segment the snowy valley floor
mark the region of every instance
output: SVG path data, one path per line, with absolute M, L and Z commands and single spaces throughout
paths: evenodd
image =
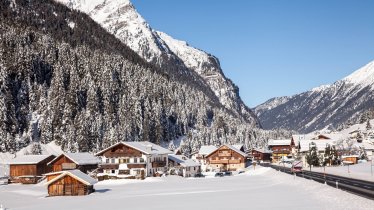
M 127 180 L 105 181 L 95 185 L 97 192 L 85 197 L 47 197 L 46 188 L 43 184 L 35 185 L 0 185 L 0 202 L 9 210 L 33 209 L 38 210 L 74 210 L 83 209 L 98 210 L 109 209 L 113 210 L 122 209 L 176 209 L 180 210 L 203 209 L 275 209 L 330 209 L 361 209 L 373 209 L 374 201 L 363 198 L 308 180 L 281 173 L 269 168 L 256 168 L 258 169 L 237 176 L 218 178 L 185 179 L 177 177 L 155 178 L 150 178 L 143 181 Z

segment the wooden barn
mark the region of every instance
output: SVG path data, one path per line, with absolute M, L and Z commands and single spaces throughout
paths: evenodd
M 85 173 L 92 171 L 98 168 L 98 164 L 100 161 L 98 158 L 93 155 L 89 153 L 65 153 L 60 155 L 48 163 L 48 165 L 52 167 L 52 171 L 56 172 L 60 171 L 77 169 Z
M 98 181 L 79 170 L 69 170 L 67 171 L 62 171 L 46 174 L 47 178 L 47 184 L 48 192 L 49 196 L 78 196 L 87 195 L 94 192 L 94 185 Z
M 208 164 L 206 168 L 212 171 L 235 171 L 239 169 L 244 169 L 246 166 L 247 159 L 248 155 L 243 152 L 235 147 L 230 145 L 222 145 L 222 146 L 218 148 L 206 156 L 206 160 Z
M 53 155 L 27 155 L 23 156 L 19 156 L 14 159 L 9 163 L 10 175 L 10 180 L 14 183 L 33 184 L 37 183 L 43 176 L 42 175 L 46 173 L 51 172 L 51 168 L 46 164 L 50 161 L 56 157 Z

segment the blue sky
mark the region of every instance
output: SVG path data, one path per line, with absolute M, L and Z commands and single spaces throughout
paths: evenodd
M 355 70 L 374 59 L 374 0 L 240 0 L 224 1 L 216 0 L 131 0 L 142 16 L 148 21 L 153 28 L 167 33 L 175 38 L 187 41 L 190 45 L 208 52 L 219 57 L 224 73 L 239 86 L 241 97 L 248 106 L 253 107 L 275 96 L 291 95 L 305 91 L 323 84 L 328 84 L 347 76 Z

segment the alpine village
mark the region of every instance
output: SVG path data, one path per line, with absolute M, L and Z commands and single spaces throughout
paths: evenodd
M 125 205 L 132 209 L 250 209 L 302 209 L 310 205 L 310 209 L 373 209 L 374 203 L 374 61 L 360 68 L 347 77 L 332 84 L 323 86 L 292 96 L 274 98 L 254 108 L 249 108 L 239 96 L 239 88 L 223 74 L 218 58 L 152 28 L 138 12 L 130 0 L 0 0 L 0 210 L 23 209 L 123 209 Z M 274 204 L 261 201 L 274 198 Z

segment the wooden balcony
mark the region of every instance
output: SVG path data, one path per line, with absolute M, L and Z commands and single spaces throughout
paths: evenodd
M 104 169 L 104 170 L 107 169 L 111 169 L 111 170 L 115 169 L 119 169 L 119 164 L 112 164 L 108 163 L 104 163 L 102 164 L 101 164 L 99 168 Z
M 166 162 L 164 161 L 156 161 L 152 162 L 152 167 L 155 168 L 162 167 L 166 167 Z
M 231 157 L 232 156 L 231 153 L 218 153 L 218 156 L 221 157 Z
M 127 164 L 127 166 L 129 169 L 138 168 L 146 168 L 146 164 Z

